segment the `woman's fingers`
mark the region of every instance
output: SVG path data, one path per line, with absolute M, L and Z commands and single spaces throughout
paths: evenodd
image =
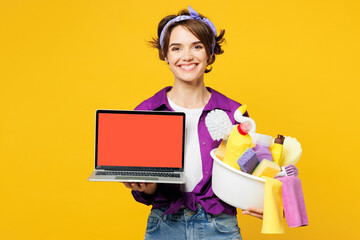
M 263 209 L 261 208 L 249 207 L 247 210 L 251 212 L 252 212 L 263 215 Z
M 130 182 L 124 182 L 124 184 L 126 187 L 131 189 L 132 190 L 140 190 L 141 188 L 139 184 L 138 183 Z
M 145 183 L 139 183 L 139 189 L 140 187 L 139 191 L 145 191 L 147 187 Z
M 128 182 L 124 182 L 124 185 L 128 188 L 135 191 L 139 191 L 144 192 L 151 195 L 152 194 L 155 192 L 157 186 L 156 183 L 144 183 Z
M 262 215 L 248 211 L 243 211 L 242 214 L 244 215 L 248 215 L 261 219 L 263 219 L 263 215 Z
M 259 218 L 259 219 L 263 219 L 263 209 L 259 208 L 249 207 L 248 209 L 243 211 L 242 214 L 247 215 L 248 215 Z

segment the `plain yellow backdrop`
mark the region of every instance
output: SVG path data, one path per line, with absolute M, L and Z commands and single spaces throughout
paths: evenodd
M 158 21 L 166 15 L 175 13 L 189 5 L 212 20 L 218 29 L 226 29 L 225 53 L 217 58 L 212 72 L 205 76 L 207 85 L 242 103 L 246 103 L 251 115 L 257 123 L 257 132 L 275 136 L 279 133 L 297 138 L 302 144 L 303 154 L 298 164 L 310 225 L 302 228 L 287 228 L 284 235 L 261 235 L 261 220 L 239 214 L 238 218 L 244 239 L 359 239 L 359 157 L 359 81 L 360 3 L 355 0 L 314 0 L 292 1 L 285 0 L 223 1 L 206 0 L 202 1 L 122 1 L 118 0 L 86 1 L 0 0 L 0 100 L 1 104 L 0 131 L 0 158 L 1 164 L 0 185 L 0 239 L 143 239 L 149 207 L 134 201 L 129 190 L 119 183 L 88 183 L 87 178 L 93 170 L 95 109 L 131 109 L 163 87 L 172 84 L 172 75 L 166 64 L 158 60 L 156 51 L 147 46 L 146 41 L 156 34 Z

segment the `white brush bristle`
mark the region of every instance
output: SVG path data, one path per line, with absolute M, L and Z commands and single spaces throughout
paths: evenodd
M 226 140 L 228 137 L 233 127 L 231 121 L 228 116 L 225 112 L 219 109 L 212 110 L 214 111 L 209 112 L 205 119 L 205 123 L 208 130 L 213 140 L 218 140 L 222 139 Z

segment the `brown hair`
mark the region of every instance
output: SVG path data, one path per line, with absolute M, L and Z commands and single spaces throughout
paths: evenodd
M 197 20 L 190 19 L 177 22 L 173 23 L 167 27 L 164 35 L 163 44 L 163 50 L 161 47 L 159 39 L 162 31 L 167 22 L 176 17 L 182 15 L 190 15 L 188 9 L 183 9 L 176 15 L 170 15 L 163 18 L 160 22 L 158 26 L 158 37 L 152 39 L 149 43 L 154 48 L 158 49 L 159 55 L 160 60 L 165 60 L 165 56 L 167 56 L 170 36 L 173 28 L 180 25 L 186 28 L 204 44 L 205 49 L 208 57 L 209 55 L 208 65 L 210 68 L 205 70 L 205 74 L 206 73 L 210 72 L 212 68 L 211 66 L 215 61 L 215 55 L 219 55 L 224 52 L 220 45 L 226 40 L 224 38 L 225 30 L 220 30 L 220 34 L 215 37 L 216 45 L 215 43 L 214 53 L 212 56 L 212 48 L 214 39 L 214 35 L 210 27 L 205 23 L 201 21 Z M 203 15 L 199 14 L 201 18 L 205 18 Z

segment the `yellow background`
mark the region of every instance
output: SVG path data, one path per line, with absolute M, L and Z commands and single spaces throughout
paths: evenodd
M 95 109 L 131 109 L 163 87 L 172 84 L 172 75 L 167 66 L 157 58 L 157 52 L 146 45 L 146 41 L 156 34 L 158 21 L 165 15 L 175 13 L 189 4 L 196 10 L 210 18 L 218 29 L 226 29 L 225 54 L 217 58 L 212 72 L 206 75 L 206 84 L 234 99 L 248 105 L 250 113 L 257 123 L 258 132 L 275 136 L 279 133 L 297 138 L 302 143 L 303 155 L 298 164 L 310 225 L 302 228 L 286 229 L 286 235 L 260 235 L 261 220 L 239 214 L 238 218 L 244 239 L 357 239 L 359 220 L 359 129 L 359 58 L 360 26 L 359 22 L 360 4 L 355 0 L 320 0 L 290 1 L 286 0 L 230 1 L 207 0 L 201 1 L 122 1 L 118 0 L 86 1 L 40 1 L 0 0 L 0 98 L 1 106 L 0 129 L 1 192 L 0 209 L 0 239 L 143 239 L 149 207 L 135 202 L 128 189 L 119 183 L 88 183 L 87 178 L 93 170 Z

